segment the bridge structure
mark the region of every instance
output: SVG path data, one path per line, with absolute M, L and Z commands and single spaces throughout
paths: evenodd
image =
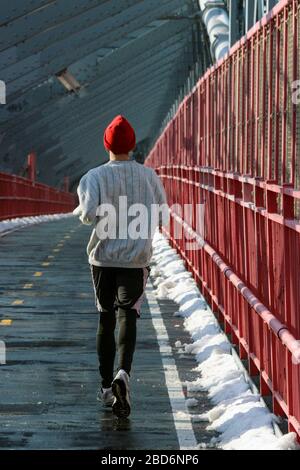
M 23 250 L 20 235 L 6 230 L 1 240 L 2 267 L 1 284 L 0 338 L 18 349 L 24 346 L 30 374 L 37 373 L 42 365 L 27 357 L 26 334 L 36 346 L 43 335 L 43 321 L 53 314 L 55 325 L 42 360 L 51 363 L 55 347 L 77 347 L 82 340 L 79 336 L 64 342 L 59 332 L 60 326 L 74 332 L 76 320 L 68 306 L 64 295 L 72 302 L 78 297 L 79 310 L 91 309 L 88 291 L 76 292 L 65 266 L 78 270 L 79 266 L 71 259 L 71 248 L 80 250 L 80 241 L 84 244 L 86 233 L 69 218 L 77 203 L 76 188 L 81 177 L 91 168 L 106 163 L 107 155 L 102 144 L 102 135 L 108 123 L 118 114 L 124 114 L 136 129 L 137 143 L 131 158 L 155 169 L 165 187 L 171 212 L 171 223 L 162 232 L 183 261 L 252 381 L 271 410 L 300 438 L 300 151 L 300 0 L 126 0 L 122 1 L 90 0 L 26 0 L 19 2 L 13 0 L 2 5 L 0 15 L 0 224 L 32 217 L 60 215 L 63 220 L 51 223 L 51 237 L 59 246 L 51 246 L 52 254 L 44 253 L 38 237 L 46 234 L 41 224 L 26 227 L 26 256 L 17 259 L 16 267 L 10 250 Z M 0 436 L 4 447 L 42 446 L 37 434 L 43 431 L 43 418 L 51 407 L 21 406 L 20 397 L 16 392 L 15 403 L 0 413 L 33 415 L 37 430 L 34 436 L 24 435 L 17 420 L 9 419 L 6 424 L 12 427 L 11 435 Z M 7 398 L 18 385 L 9 370 L 22 368 L 19 355 L 10 364 L 7 350 L 8 363 L 0 365 L 0 373 L 7 369 Z M 38 284 L 34 295 L 25 298 L 14 282 L 24 285 L 32 284 L 22 272 L 31 268 Z M 43 284 L 44 271 L 68 241 L 72 237 L 64 263 L 60 261 Z M 176 446 L 176 429 L 166 417 L 162 433 L 166 447 Z M 161 393 L 161 406 L 154 411 L 159 416 L 165 407 L 172 413 L 160 376 L 155 382 Z M 87 446 L 86 437 L 72 430 L 73 435 L 64 441 L 65 446 Z M 89 358 L 83 358 L 81 365 L 88 368 L 79 380 L 90 379 L 92 364 Z M 149 317 L 145 322 L 145 347 L 149 347 L 147 336 L 155 333 Z M 56 380 L 53 370 L 43 378 L 43 391 Z M 143 445 L 134 431 L 123 446 Z M 57 415 L 63 429 L 68 405 L 64 402 Z M 66 362 L 72 373 L 73 387 L 76 383 L 75 363 L 66 356 Z M 60 285 L 66 282 L 66 295 L 61 289 L 55 303 L 55 283 L 60 279 Z M 37 333 L 30 333 L 24 322 L 27 314 Z M 93 427 L 91 446 L 97 446 L 99 436 Z M 159 448 L 154 436 L 148 432 L 146 441 Z M 45 437 L 49 437 L 55 419 L 51 416 Z M 106 416 L 100 423 L 113 436 Z M 184 364 L 178 362 L 179 376 L 185 377 Z M 167 322 L 174 306 L 165 305 Z M 136 382 L 135 389 L 146 393 L 146 388 Z M 61 320 L 64 308 L 69 312 L 68 320 Z M 153 353 L 153 362 L 159 364 L 157 348 Z M 193 433 L 197 436 L 205 431 L 194 426 Z M 142 368 L 146 357 L 140 355 L 138 367 Z M 53 300 L 42 301 L 48 290 Z M 204 211 L 199 228 L 199 206 Z M 171 336 L 175 333 L 171 324 L 166 328 Z M 80 414 L 77 426 L 87 417 Z M 91 335 L 90 325 L 84 323 L 87 333 Z M 63 375 L 61 365 L 57 365 L 58 374 Z M 150 316 L 151 305 L 144 307 Z M 85 286 L 86 274 L 80 273 Z M 190 239 L 197 244 L 191 250 Z M 168 425 L 172 431 L 167 439 Z

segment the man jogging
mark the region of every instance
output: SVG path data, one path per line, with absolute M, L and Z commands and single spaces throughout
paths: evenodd
M 101 380 L 97 398 L 107 406 L 111 406 L 115 415 L 119 417 L 127 417 L 130 413 L 129 379 L 136 341 L 136 322 L 140 314 L 140 309 L 148 276 L 150 271 L 149 264 L 152 254 L 152 242 L 153 230 L 158 223 L 166 223 L 168 210 L 166 203 L 166 196 L 162 183 L 153 169 L 146 167 L 129 158 L 129 152 L 135 148 L 136 139 L 134 130 L 128 121 L 119 114 L 105 130 L 103 141 L 105 147 L 109 153 L 109 162 L 92 169 L 81 178 L 78 188 L 79 206 L 73 211 L 85 225 L 95 223 L 87 248 L 99 318 L 96 342 Z M 118 371 L 114 378 L 116 311 L 119 325 L 119 332 L 117 341 L 119 361 Z M 159 207 L 162 211 L 152 211 L 153 207 Z M 139 217 L 132 219 L 139 212 Z

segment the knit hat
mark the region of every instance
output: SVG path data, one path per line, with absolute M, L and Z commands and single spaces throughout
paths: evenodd
M 136 144 L 136 139 L 134 130 L 128 121 L 121 115 L 117 115 L 113 120 L 106 129 L 104 133 L 103 142 L 106 149 L 112 151 L 115 155 L 120 154 L 127 153 L 132 150 L 133 150 Z

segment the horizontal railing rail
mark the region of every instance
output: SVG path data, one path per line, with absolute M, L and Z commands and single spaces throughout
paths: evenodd
M 56 189 L 29 179 L 15 175 L 8 174 L 0 172 L 0 220 L 8 219 L 17 217 L 21 217 L 45 214 L 64 213 L 72 211 L 75 207 L 76 203 L 76 198 L 74 194 Z

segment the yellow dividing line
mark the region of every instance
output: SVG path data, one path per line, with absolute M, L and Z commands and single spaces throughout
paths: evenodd
M 43 274 L 43 272 L 40 272 L 38 271 L 34 273 L 33 276 L 36 277 L 41 277 Z
M 18 299 L 14 301 L 13 301 L 11 305 L 20 305 L 24 303 L 24 300 Z
M 30 289 L 34 286 L 33 285 L 32 283 L 26 283 L 25 285 L 24 283 L 23 289 Z
M 4 326 L 8 326 L 12 324 L 13 321 L 10 319 L 2 319 L 4 320 L 0 320 L 0 325 Z

